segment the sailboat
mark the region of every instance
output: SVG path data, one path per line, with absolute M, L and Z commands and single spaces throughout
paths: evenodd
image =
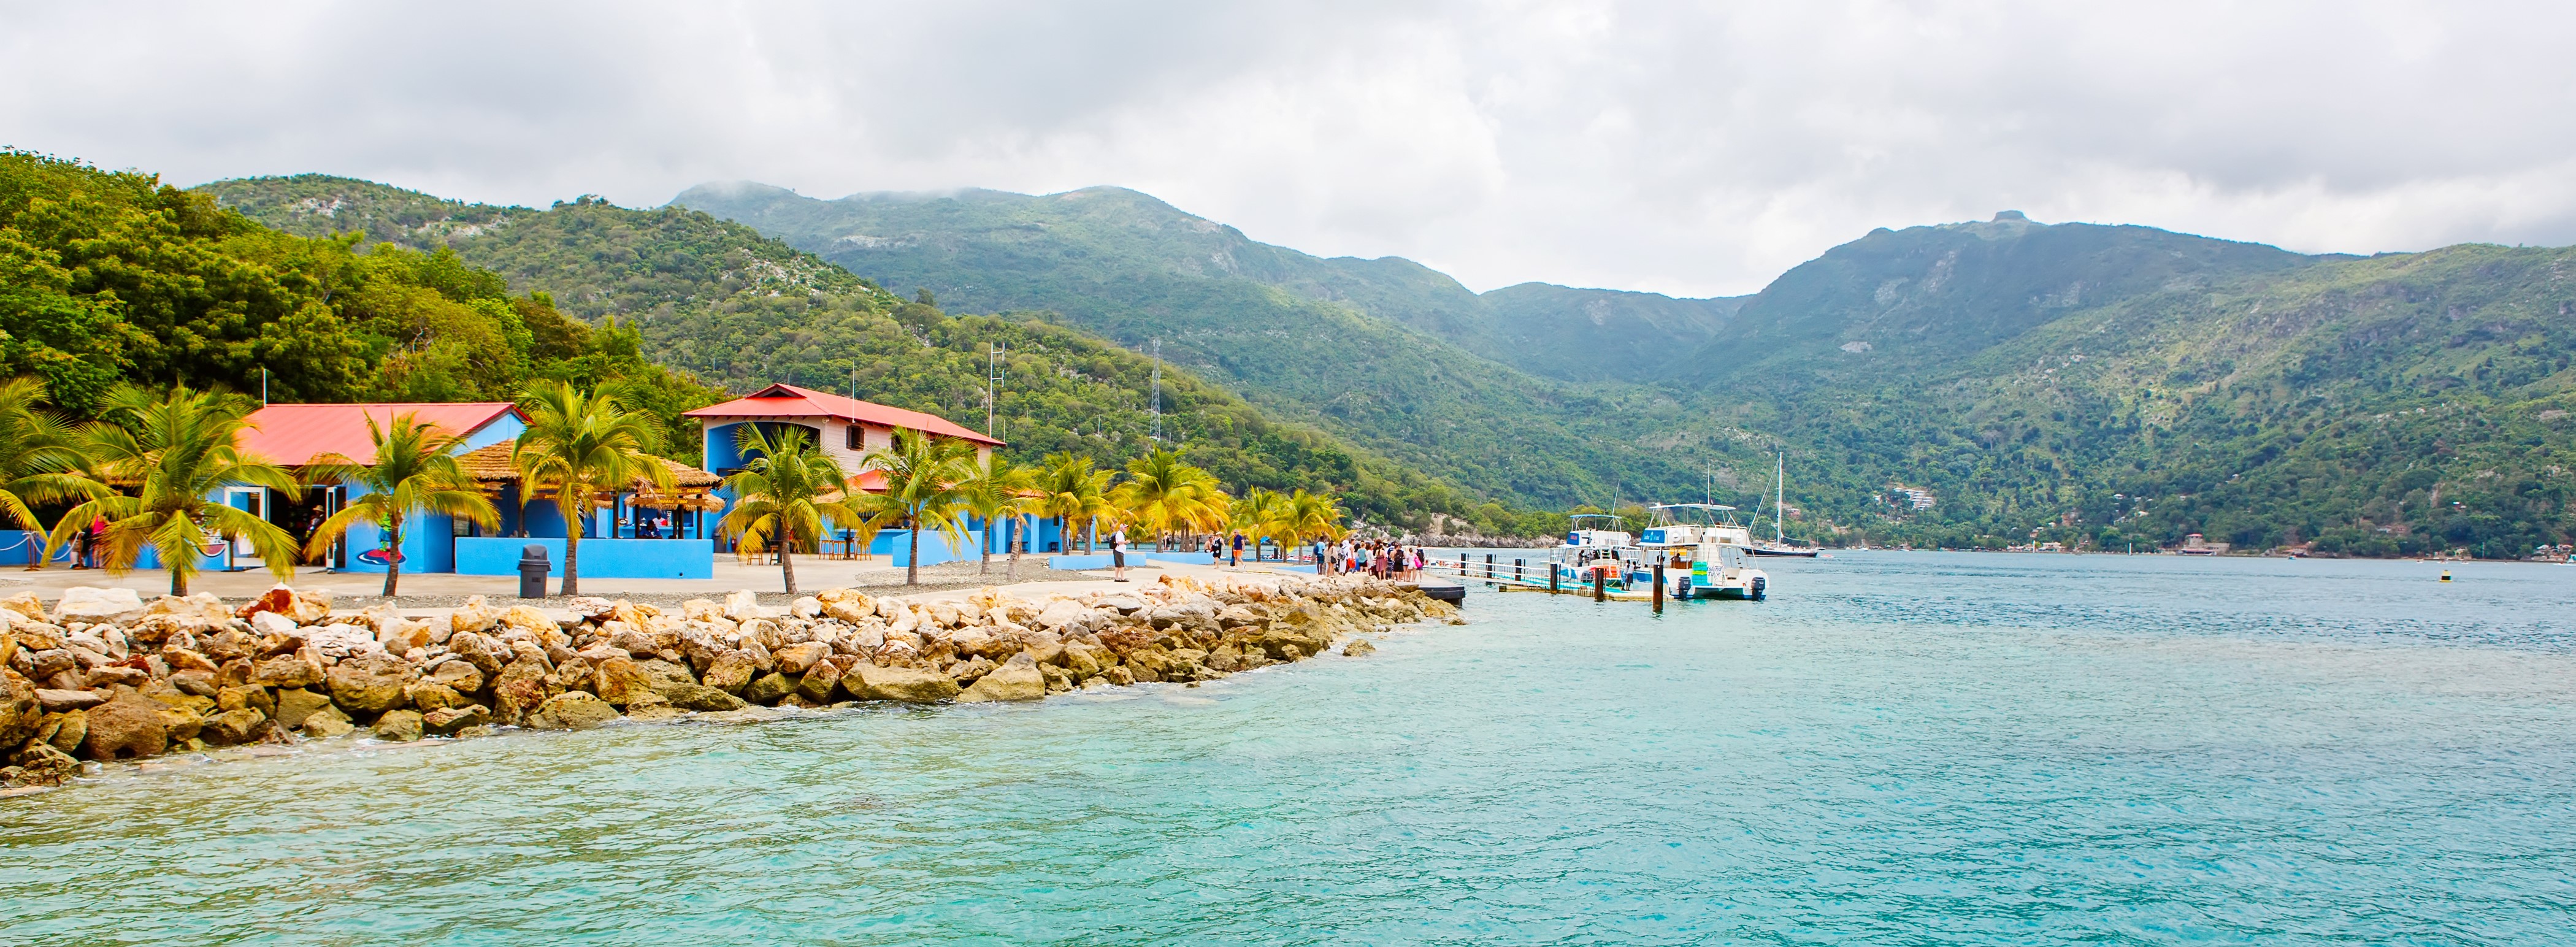
M 1814 546 L 1795 546 L 1785 541 L 1785 455 L 1775 455 L 1775 495 L 1771 504 L 1771 510 L 1774 518 L 1775 536 L 1773 540 L 1765 542 L 1757 541 L 1751 548 L 1752 554 L 1759 557 L 1792 557 L 1815 558 L 1819 552 Z

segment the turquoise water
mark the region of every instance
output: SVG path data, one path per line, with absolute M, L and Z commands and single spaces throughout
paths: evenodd
M 2437 584 L 2438 565 L 1874 552 L 1777 565 L 1769 603 L 1696 603 L 1651 620 L 1641 604 L 1471 593 L 1473 624 L 1397 634 L 1367 659 L 1322 658 L 1191 689 L 1152 687 L 1026 706 L 851 711 L 756 724 L 681 724 L 128 770 L 66 790 L 0 803 L 0 943 L 985 943 L 2528 944 L 2576 942 L 2576 567 L 2451 565 L 2460 582 Z

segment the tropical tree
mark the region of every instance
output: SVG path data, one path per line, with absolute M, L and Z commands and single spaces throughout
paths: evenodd
M 620 493 L 643 483 L 668 493 L 675 484 L 668 465 L 650 453 L 661 439 L 660 423 L 650 415 L 624 409 L 615 398 L 603 393 L 585 393 L 569 383 L 557 381 L 531 384 L 520 403 L 530 420 L 514 446 L 513 461 L 521 481 L 522 503 L 550 490 L 566 527 L 566 550 L 561 595 L 578 595 L 578 551 L 585 518 L 595 497 Z
M 925 529 L 936 529 L 949 538 L 953 547 L 965 541 L 965 530 L 959 510 L 965 499 L 960 487 L 978 475 L 977 452 L 972 443 L 950 438 L 937 438 L 907 429 L 895 429 L 891 445 L 868 454 L 862 469 L 881 473 L 886 481 L 885 491 L 856 501 L 876 526 L 899 522 L 909 527 L 906 585 L 918 585 L 920 537 Z
M 1129 462 L 1126 468 L 1129 478 L 1113 491 L 1112 499 L 1122 510 L 1127 521 L 1153 534 L 1158 552 L 1164 548 L 1167 533 L 1177 530 L 1221 528 L 1226 520 L 1229 500 L 1214 477 L 1201 468 L 1185 463 L 1177 452 L 1159 448 Z
M 1336 539 L 1345 533 L 1345 515 L 1334 497 L 1299 489 L 1282 499 L 1273 530 L 1287 542 L 1301 544 L 1311 539 Z
M 1067 452 L 1057 452 L 1047 456 L 1037 474 L 1034 486 L 1039 495 L 1033 499 L 1029 510 L 1037 515 L 1059 519 L 1060 535 L 1066 537 L 1068 553 L 1073 524 L 1077 519 L 1084 523 L 1085 553 L 1096 551 L 1096 521 L 1108 508 L 1112 471 L 1096 470 L 1091 458 Z
M 111 492 L 103 485 L 78 473 L 83 460 L 75 445 L 75 429 L 38 405 L 46 398 L 43 381 L 32 378 L 17 378 L 0 383 L 0 515 L 33 535 L 46 532 L 29 505 L 99 497 Z M 29 570 L 41 569 L 48 556 L 31 550 Z
M 1276 540 L 1284 547 L 1294 541 L 1282 532 L 1282 514 L 1286 504 L 1284 496 L 1268 489 L 1256 487 L 1248 490 L 1231 504 L 1230 517 L 1233 526 L 1253 539 L 1256 562 L 1260 559 L 1260 540 L 1266 538 Z
M 791 597 L 799 593 L 792 565 L 792 550 L 799 540 L 814 542 L 816 549 L 830 525 L 860 523 L 869 517 L 851 502 L 851 481 L 837 460 L 817 449 L 810 433 L 803 427 L 789 427 L 774 439 L 756 423 L 737 427 L 736 443 L 745 461 L 743 469 L 723 481 L 738 499 L 719 525 L 727 536 L 764 535 L 778 554 L 785 591 Z
M 226 486 L 258 486 L 291 492 L 301 489 L 295 478 L 280 467 L 240 451 L 235 444 L 256 402 L 242 396 L 174 387 L 161 397 L 130 386 L 118 386 L 99 402 L 100 419 L 81 428 L 77 445 L 101 480 L 132 489 L 132 495 L 98 492 L 68 511 L 49 538 L 47 555 L 97 518 L 108 521 L 101 556 L 108 570 L 121 574 L 131 570 L 146 546 L 155 550 L 171 577 L 170 594 L 184 596 L 203 550 L 228 536 L 245 537 L 281 581 L 293 577 L 297 544 L 287 532 L 248 512 L 208 499 Z
M 985 465 L 979 466 L 974 475 L 958 485 L 962 510 L 982 523 L 979 574 L 989 574 L 990 547 L 997 521 L 1007 516 L 1016 516 L 1028 505 L 1036 478 L 1031 471 L 996 458 Z M 1012 552 L 1013 576 L 1016 569 L 1017 549 L 1015 544 Z
M 498 526 L 499 514 L 455 456 L 465 440 L 409 413 L 395 415 L 388 429 L 371 417 L 366 418 L 375 460 L 363 465 L 335 452 L 315 456 L 304 469 L 308 483 L 352 483 L 366 490 L 318 527 L 306 543 L 305 555 L 316 557 L 360 521 L 376 522 L 383 528 L 388 556 L 383 596 L 396 597 L 401 569 L 405 521 L 416 511 L 465 519 L 489 528 Z

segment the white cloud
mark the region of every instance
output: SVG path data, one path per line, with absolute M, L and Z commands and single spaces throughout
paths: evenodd
M 2009 206 L 2043 219 L 2141 223 L 2319 251 L 2414 249 L 2461 241 L 2576 243 L 2575 65 L 2556 47 L 2576 12 L 2544 4 L 2408 3 L 1618 3 L 1090 3 L 1086 4 L 297 5 L 262 8 L 0 4 L 0 47 L 18 80 L 0 89 L 0 143 L 161 172 L 173 182 L 314 170 L 373 178 L 467 199 L 539 204 L 587 192 L 649 206 L 700 180 L 753 178 L 815 194 L 979 186 L 1038 192 L 1121 183 L 1309 253 L 1413 256 L 1482 289 L 1529 279 L 1686 293 L 1741 292 L 1867 229 L 1979 217 Z

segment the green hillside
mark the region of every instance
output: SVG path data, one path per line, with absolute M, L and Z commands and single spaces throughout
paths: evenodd
M 1115 465 L 1145 449 L 1151 424 L 1151 360 L 1034 313 L 952 317 L 930 302 L 900 298 L 842 269 L 736 224 L 679 207 L 637 211 L 586 198 L 540 210 L 460 204 L 372 182 L 304 175 L 216 182 L 201 189 L 229 207 L 290 233 L 324 236 L 355 219 L 389 225 L 383 243 L 441 248 L 584 321 L 605 325 L 613 318 L 635 331 L 652 359 L 739 392 L 782 380 L 938 414 L 979 429 L 984 423 L 984 380 L 991 348 L 1008 347 L 1007 380 L 996 406 L 997 431 L 1022 461 L 1066 449 Z M 1378 522 L 1420 522 L 1431 513 L 1464 514 L 1476 504 L 1452 486 L 1308 425 L 1284 421 L 1175 365 L 1163 373 L 1165 437 L 1231 485 L 1338 490 L 1356 513 Z
M 1639 439 L 1651 420 L 1678 425 L 1676 401 L 1629 387 L 1568 384 L 1495 363 L 1442 336 L 1487 317 L 1481 301 L 1453 280 L 1407 261 L 1326 260 L 1248 240 L 1241 233 L 1124 188 L 1094 188 L 1042 197 L 973 190 L 946 195 L 863 195 L 837 201 L 814 201 L 777 188 L 746 184 L 692 188 L 673 202 L 748 224 L 893 288 L 923 287 L 961 309 L 1048 311 L 1134 350 L 1159 340 L 1165 357 L 1242 392 L 1258 404 L 1317 424 L 1410 466 L 1494 496 L 1550 507 L 1609 500 L 1617 486 L 1699 484 L 1702 458 L 1660 449 Z
M 986 191 L 813 200 L 750 184 L 692 189 L 675 201 L 736 218 L 889 283 L 959 293 L 996 308 L 1048 308 L 1130 344 L 1156 336 L 1262 400 L 1308 410 L 1405 458 L 1544 503 L 1571 498 L 1490 462 L 1501 451 L 1521 470 L 1557 462 L 1589 473 L 1575 496 L 1695 496 L 1710 473 L 1721 496 L 1747 501 L 1766 481 L 1768 449 L 1788 451 L 1796 531 L 1856 541 L 1991 545 L 2049 540 L 2097 545 L 2170 545 L 2191 531 L 2254 548 L 2317 541 L 2319 550 L 2409 555 L 2462 547 L 2498 557 L 2569 539 L 2562 375 L 2571 346 L 2559 286 L 2509 275 L 2559 252 L 2471 248 L 2357 260 L 2130 226 L 2036 223 L 2010 211 L 1990 221 L 1876 231 L 1791 270 L 1752 298 L 1697 301 L 1530 284 L 1478 295 L 1410 261 L 1321 259 L 1266 245 L 1128 190 L 1101 188 L 1037 197 Z M 1442 389 L 1427 398 L 1356 411 L 1336 400 L 1420 381 Z M 1528 431 L 1526 438 L 1444 437 L 1443 424 Z M 2437 333 L 2435 319 L 2490 327 Z

